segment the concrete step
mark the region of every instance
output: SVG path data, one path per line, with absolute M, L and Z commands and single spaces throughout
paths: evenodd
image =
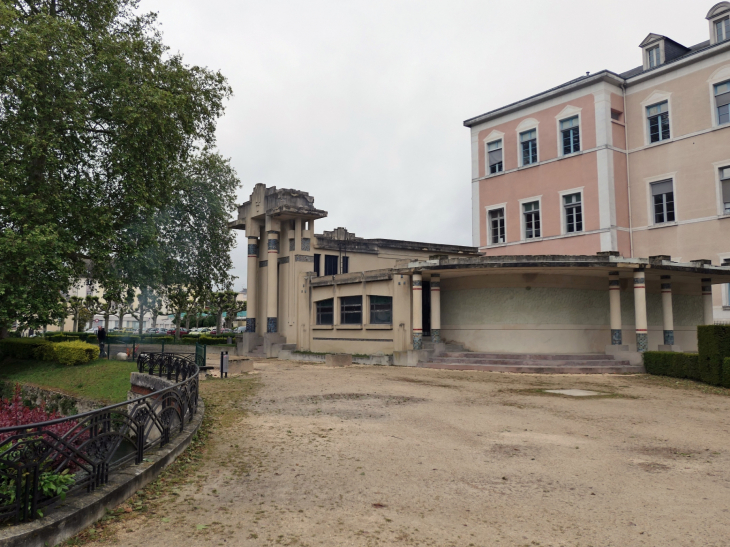
M 628 364 L 628 361 L 617 361 L 613 359 L 565 359 L 561 360 L 553 359 L 539 359 L 525 358 L 503 359 L 493 359 L 462 357 L 439 357 L 430 358 L 430 362 L 434 363 L 457 364 L 482 365 L 526 365 L 549 366 L 559 367 L 564 366 L 610 366 L 618 364 Z
M 548 361 L 555 360 L 559 361 L 570 360 L 579 360 L 583 361 L 596 360 L 604 361 L 605 360 L 614 360 L 614 356 L 602 354 L 533 354 L 499 353 L 465 352 L 463 351 L 459 352 L 447 351 L 439 356 L 440 358 L 469 359 L 487 359 L 491 360 L 495 359 L 516 360 L 537 360 Z
M 464 352 L 464 347 L 459 344 L 446 344 L 445 351 L 448 352 Z M 424 341 L 421 349 L 428 350 L 434 350 L 434 343 L 429 341 Z
M 646 372 L 643 366 L 630 365 L 627 361 L 613 361 L 611 365 L 596 365 L 572 364 L 557 366 L 553 363 L 544 361 L 510 365 L 498 364 L 489 364 L 443 363 L 439 362 L 419 363 L 416 367 L 435 369 L 471 371 L 526 373 L 547 374 L 638 374 Z

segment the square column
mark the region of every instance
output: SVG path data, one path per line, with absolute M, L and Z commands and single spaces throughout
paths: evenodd
M 431 331 L 432 341 L 434 344 L 441 343 L 441 339 L 440 332 L 441 328 L 440 319 L 440 275 L 434 273 L 431 277 L 430 286 L 431 308 Z
M 247 281 L 247 305 L 246 332 L 256 333 L 256 323 L 258 288 L 257 286 L 259 241 L 258 237 L 250 235 L 248 239 Z
M 711 278 L 704 278 L 701 280 L 702 284 L 702 293 L 704 316 L 704 325 L 714 325 L 714 312 L 713 307 Z
M 662 309 L 663 311 L 663 329 L 664 345 L 674 345 L 673 313 L 672 300 L 672 295 L 671 276 L 661 276 Z
M 267 333 L 278 333 L 278 266 L 279 244 L 279 231 L 267 231 L 268 238 L 267 245 L 268 254 L 267 269 L 268 282 L 267 287 Z
M 609 272 L 609 293 L 610 315 L 611 341 L 611 345 L 621 346 L 623 343 L 622 336 L 621 302 L 619 272 Z
M 634 291 L 635 313 L 635 319 L 637 350 L 639 352 L 646 352 L 648 349 L 648 335 L 647 318 L 646 297 L 645 274 L 644 270 L 638 269 L 634 271 Z
M 422 275 L 414 273 L 412 277 L 412 324 L 412 332 L 413 350 L 422 350 Z

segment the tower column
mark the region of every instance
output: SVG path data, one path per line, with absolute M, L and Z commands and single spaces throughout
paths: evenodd
M 644 270 L 638 269 L 634 271 L 634 291 L 635 313 L 636 343 L 638 352 L 644 352 L 648 350 L 648 333 L 647 318 L 646 297 L 645 274 Z
M 247 302 L 246 325 L 246 332 L 256 333 L 256 328 L 257 298 L 258 294 L 257 289 L 258 262 L 259 244 L 259 240 L 257 236 L 249 235 L 248 240 L 247 280 Z
M 431 309 L 431 334 L 433 343 L 441 343 L 441 337 L 440 333 L 441 327 L 440 292 L 440 275 L 436 274 L 432 274 L 430 283 Z
M 412 311 L 413 315 L 412 320 L 412 333 L 413 349 L 418 350 L 422 349 L 422 275 L 419 273 L 414 273 L 412 277 Z
M 611 345 L 623 345 L 622 336 L 621 300 L 620 291 L 620 287 L 619 272 L 609 272 L 609 293 L 610 315 L 611 341 Z
M 268 239 L 267 240 L 267 273 L 268 277 L 267 296 L 267 333 L 278 333 L 278 267 L 279 245 L 279 232 L 271 230 L 267 232 Z
M 704 325 L 714 325 L 714 312 L 713 307 L 711 278 L 704 278 L 701 280 L 702 284 L 702 294 L 704 314 Z

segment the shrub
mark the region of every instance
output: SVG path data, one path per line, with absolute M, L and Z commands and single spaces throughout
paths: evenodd
M 54 348 L 55 356 L 55 360 L 61 364 L 68 366 L 79 365 L 87 363 L 99 357 L 100 349 L 98 345 L 90 344 L 79 341 L 73 341 L 71 342 L 64 342 L 55 344 Z
M 722 386 L 730 389 L 730 357 L 726 357 L 723 361 L 722 380 Z
M 699 355 L 690 353 L 662 352 L 655 352 L 651 351 L 644 353 L 644 363 L 647 373 L 655 375 L 661 375 L 679 378 L 699 379 L 697 371 L 698 367 Z
M 202 345 L 220 345 L 227 344 L 228 335 L 214 336 L 201 335 L 201 336 L 197 338 L 198 343 Z M 230 335 L 232 342 L 235 342 L 235 335 Z M 197 337 L 189 337 L 194 339 Z
M 726 325 L 705 325 L 697 327 L 698 337 L 699 361 L 699 374 L 701 381 L 713 385 L 720 385 L 724 383 L 723 372 L 723 359 L 730 356 L 730 326 Z
M 53 342 L 61 342 L 77 340 L 79 339 L 79 334 L 74 335 L 70 335 L 63 333 L 58 334 L 51 334 L 46 336 L 46 340 Z
M 36 349 L 45 346 L 50 346 L 51 343 L 41 338 L 8 338 L 0 341 L 0 353 L 7 357 L 12 357 L 18 359 L 31 359 L 38 358 L 36 354 Z

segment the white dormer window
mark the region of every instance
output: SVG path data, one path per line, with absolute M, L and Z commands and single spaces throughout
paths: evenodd
M 716 39 L 718 43 L 730 39 L 730 17 L 726 17 L 714 23 L 715 24 Z
M 660 46 L 655 46 L 647 51 L 648 59 L 648 68 L 654 68 L 661 63 L 660 56 Z

